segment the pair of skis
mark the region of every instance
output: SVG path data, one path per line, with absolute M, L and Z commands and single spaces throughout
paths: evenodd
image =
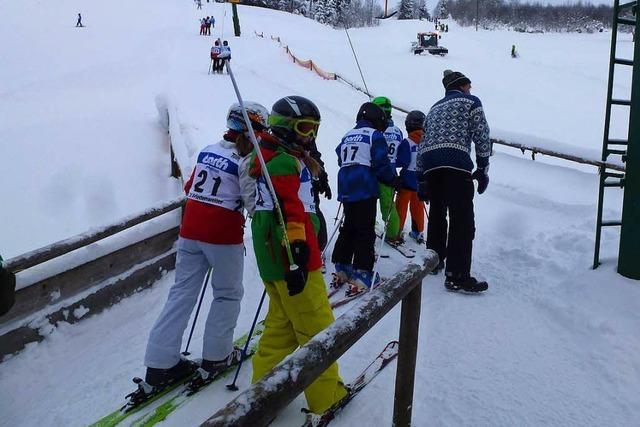
M 189 389 L 189 382 L 194 376 L 190 376 L 169 386 L 150 398 L 132 407 L 128 401 L 119 409 L 105 416 L 89 427 L 114 427 L 135 417 L 135 419 L 128 425 L 150 427 L 164 420 L 172 413 L 187 402 L 195 392 Z M 251 357 L 257 348 L 258 341 L 264 330 L 264 322 L 260 322 L 256 326 L 244 359 Z M 238 365 L 233 365 L 216 375 L 210 383 L 197 390 L 197 392 L 225 377 L 236 369 Z M 248 337 L 248 332 L 234 341 L 234 346 L 242 347 L 246 344 Z
M 354 398 L 363 389 L 387 366 L 397 357 L 398 353 L 399 345 L 398 341 L 390 341 L 379 354 L 351 383 L 347 384 L 348 394 L 322 414 L 308 414 L 305 422 L 301 427 L 323 427 L 328 425 Z

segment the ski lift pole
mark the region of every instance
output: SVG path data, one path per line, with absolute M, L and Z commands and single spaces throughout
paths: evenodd
M 262 154 L 252 126 L 244 106 L 244 102 L 240 93 L 236 80 L 229 63 L 230 61 L 226 62 L 227 71 L 231 79 L 238 102 L 242 111 L 243 117 L 247 126 L 250 139 L 253 145 L 260 163 L 262 171 L 275 207 L 278 219 L 283 230 L 283 239 L 285 244 L 285 248 L 290 266 L 290 270 L 294 271 L 298 269 L 298 265 L 294 262 L 287 233 L 285 227 L 284 217 L 279 203 L 269 174 L 267 168 L 266 163 Z
M 347 36 L 353 55 L 360 74 L 366 93 L 369 97 L 371 99 L 372 97 L 369 91 L 361 68 L 358 59 L 347 28 L 345 26 L 345 32 Z

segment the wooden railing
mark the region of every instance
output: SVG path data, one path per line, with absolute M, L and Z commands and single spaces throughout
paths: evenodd
M 264 426 L 270 423 L 284 407 L 291 402 L 322 373 L 400 302 L 402 303 L 399 337 L 398 365 L 396 375 L 393 420 L 394 426 L 410 426 L 411 420 L 421 300 L 421 287 L 424 277 L 438 265 L 438 255 L 428 249 L 422 265 L 410 264 L 365 296 L 362 301 L 340 317 L 326 329 L 317 335 L 278 365 L 262 379 L 251 386 L 204 422 L 201 426 Z

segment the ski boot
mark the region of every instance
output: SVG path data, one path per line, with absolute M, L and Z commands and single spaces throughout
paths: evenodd
M 408 236 L 419 244 L 423 244 L 425 240 L 424 239 L 424 234 L 421 232 L 415 231 L 411 231 Z
M 486 291 L 488 289 L 488 285 L 486 281 L 479 282 L 477 279 L 472 276 L 463 276 L 447 273 L 445 280 L 445 288 L 450 291 L 457 291 L 462 290 L 462 291 L 474 293 Z
M 376 278 L 374 282 L 373 277 L 373 272 L 369 270 L 355 270 L 352 278 L 349 282 L 349 286 L 345 294 L 346 297 L 352 297 L 357 295 L 368 291 L 374 286 L 378 284 L 379 280 L 379 276 L 376 272 Z
M 330 287 L 334 290 L 338 289 L 348 282 L 353 274 L 353 269 L 351 264 L 347 264 L 335 263 L 335 273 L 332 273 L 332 279 L 330 283 Z
M 124 397 L 128 401 L 123 408 L 127 411 L 143 403 L 161 392 L 165 389 L 190 377 L 199 368 L 196 362 L 183 358 L 181 358 L 177 364 L 172 367 L 167 369 L 153 368 L 148 367 L 146 372 L 145 381 L 136 376 L 132 381 L 139 387 L 133 392 Z
M 238 364 L 242 359 L 242 351 L 239 347 L 234 347 L 231 353 L 225 358 L 218 361 L 214 361 L 203 359 L 201 366 L 197 370 L 194 376 L 189 383 L 187 387 L 187 395 L 191 395 L 197 392 L 198 390 L 214 381 L 217 377 L 227 370 L 228 368 Z

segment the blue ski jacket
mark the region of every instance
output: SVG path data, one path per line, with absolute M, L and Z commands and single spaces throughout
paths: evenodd
M 367 120 L 359 120 L 355 127 L 344 136 L 335 151 L 338 157 L 338 164 L 340 168 L 338 175 L 338 201 L 343 202 L 354 202 L 379 197 L 378 182 L 392 186 L 396 176 L 388 157 L 387 143 L 382 132 L 375 130 Z

